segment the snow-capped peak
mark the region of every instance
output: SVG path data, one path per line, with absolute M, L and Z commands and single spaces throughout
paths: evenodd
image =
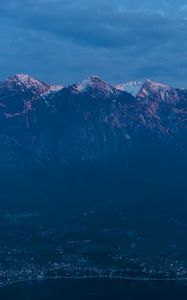
M 47 92 L 50 88 L 50 85 L 47 84 L 42 82 L 27 74 L 17 74 L 13 76 L 0 83 L 0 88 L 3 89 L 8 89 L 13 91 L 17 90 L 24 91 L 28 90 L 34 93 L 36 92 L 40 94 Z
M 150 92 L 155 92 L 153 93 L 162 92 L 164 93 L 171 89 L 170 86 L 162 83 L 155 82 L 149 79 L 148 79 L 144 82 L 136 81 L 132 81 L 125 83 L 118 84 L 115 86 L 118 90 L 125 91 L 133 95 L 134 96 L 144 96 L 149 95 Z
M 5 82 L 13 82 L 19 84 L 21 84 L 27 86 L 32 86 L 45 85 L 47 85 L 42 82 L 27 74 L 17 74 L 7 79 Z
M 139 92 L 143 85 L 143 83 L 139 81 L 132 81 L 125 83 L 121 83 L 114 86 L 119 90 L 124 91 L 125 91 L 133 95 L 134 96 L 136 96 Z
M 145 85 L 146 85 L 150 87 L 154 90 L 167 90 L 171 88 L 169 85 L 163 83 L 155 82 L 149 79 L 147 79 L 145 83 Z
M 93 76 L 95 75 L 91 76 L 81 81 L 81 82 L 77 84 L 77 89 L 80 91 L 78 92 L 82 92 L 88 89 L 89 88 L 94 86 L 98 84 L 102 81 L 98 76 Z
M 65 87 L 62 85 L 54 85 L 50 86 L 50 87 L 49 91 L 53 92 L 57 92 L 63 89 Z
M 23 83 L 27 84 L 29 82 L 34 82 L 38 80 L 36 80 L 31 76 L 30 76 L 27 74 L 16 74 L 13 78 L 12 76 L 13 81 L 15 79 Z
M 154 100 L 157 99 L 157 101 L 162 101 L 170 103 L 171 102 L 175 102 L 179 100 L 177 89 L 175 89 L 168 85 L 163 83 L 155 82 L 149 79 L 147 79 L 143 85 L 137 96 L 140 99 L 150 99 Z
M 141 89 L 138 94 L 138 97 L 144 97 L 157 94 L 158 95 L 159 93 L 160 97 L 160 98 L 164 99 L 166 95 L 171 89 L 171 87 L 169 85 L 157 82 L 155 82 L 149 79 L 147 79 L 143 85 Z
M 109 95 L 111 93 L 116 89 L 113 87 L 108 83 L 104 81 L 97 76 L 94 75 L 89 77 L 88 78 L 83 80 L 79 83 L 75 85 L 77 90 L 81 93 L 85 92 L 89 90 L 98 91 L 102 91 Z

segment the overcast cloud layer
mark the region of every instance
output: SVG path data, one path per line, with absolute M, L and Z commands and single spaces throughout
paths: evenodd
M 187 87 L 187 1 L 181 0 L 109 0 L 0 0 L 0 39 L 1 43 L 0 52 L 0 80 L 15 73 L 28 73 L 50 83 L 62 83 L 66 84 L 78 81 L 92 74 L 96 74 L 111 82 L 122 82 L 132 80 L 143 80 L 147 78 L 168 83 L 175 86 Z

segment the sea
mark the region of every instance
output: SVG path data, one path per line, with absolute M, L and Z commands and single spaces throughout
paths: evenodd
M 81 280 L 77 279 L 57 280 L 59 279 L 28 282 L 16 283 L 0 289 L 0 300 L 142 300 L 187 300 L 187 282 L 171 281 L 158 281 L 154 282 L 150 281 L 132 281 L 109 279 L 110 280 L 102 279 L 83 279 Z

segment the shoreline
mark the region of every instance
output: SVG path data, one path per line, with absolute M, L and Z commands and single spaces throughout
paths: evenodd
M 17 280 L 13 282 L 10 282 L 1 286 L 0 285 L 0 289 L 6 288 L 6 287 L 15 285 L 20 283 L 24 283 L 40 282 L 40 283 L 48 280 L 89 280 L 93 279 L 104 280 L 115 280 L 115 279 L 134 282 L 184 282 L 186 281 L 187 283 L 187 277 L 182 278 L 152 278 L 144 277 L 140 278 L 124 276 L 111 276 L 108 275 L 104 276 L 70 276 L 68 277 L 64 276 L 50 277 L 45 277 L 40 279 L 36 278 L 30 279 L 23 279 Z

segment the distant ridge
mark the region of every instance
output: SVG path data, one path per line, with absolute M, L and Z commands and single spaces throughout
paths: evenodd
M 26 74 L 18 74 L 0 82 L 0 168 L 34 167 L 41 165 L 49 168 L 57 164 L 60 169 L 64 164 L 81 161 L 108 161 L 115 157 L 126 160 L 130 156 L 142 155 L 146 157 L 150 156 L 150 147 L 154 149 L 168 147 L 173 151 L 177 148 L 185 152 L 187 148 L 187 90 L 174 88 L 167 85 L 149 80 L 142 82 L 131 82 L 114 86 L 95 75 L 66 87 L 62 86 L 52 86 Z

